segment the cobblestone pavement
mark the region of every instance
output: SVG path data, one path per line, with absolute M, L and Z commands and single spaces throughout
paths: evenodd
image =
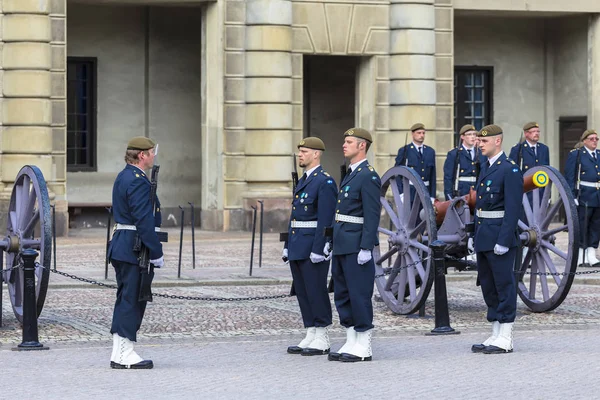
M 539 399 L 565 397 L 582 398 L 594 395 L 587 383 L 598 376 L 598 330 L 600 323 L 600 282 L 595 275 L 577 276 L 565 302 L 554 312 L 542 314 L 532 313 L 519 301 L 515 335 L 517 339 L 515 353 L 505 356 L 471 355 L 469 345 L 486 338 L 489 325 L 484 321 L 485 309 L 473 272 L 449 272 L 448 293 L 451 325 L 462 334 L 443 338 L 423 336 L 435 326 L 433 294 L 426 303 L 426 318 L 410 318 L 393 314 L 383 303 L 375 303 L 375 362 L 358 365 L 343 365 L 328 362 L 322 357 L 293 357 L 285 354 L 286 345 L 297 343 L 302 338 L 301 319 L 295 297 L 254 301 L 193 301 L 158 297 L 149 305 L 139 336 L 141 354 L 155 359 L 158 368 L 152 371 L 111 371 L 108 366 L 111 342 L 109 330 L 115 289 L 100 289 L 53 273 L 44 309 L 39 320 L 40 342 L 51 347 L 49 352 L 20 353 L 8 351 L 21 341 L 21 330 L 12 312 L 5 289 L 3 295 L 3 326 L 0 330 L 0 366 L 3 377 L 11 376 L 11 398 L 46 398 L 117 397 L 144 398 L 235 398 L 264 399 L 324 397 L 341 398 L 357 394 L 390 395 L 402 398 L 422 395 L 454 398 L 496 397 L 490 390 L 502 388 L 502 396 Z M 281 246 L 275 233 L 265 235 L 262 269 L 255 264 L 251 278 L 248 273 L 250 238 L 248 233 L 196 232 L 196 269 L 191 268 L 191 240 L 188 233 L 185 238 L 181 278 L 177 278 L 178 231 L 170 231 L 170 243 L 165 246 L 167 267 L 158 271 L 154 292 L 181 296 L 236 297 L 282 295 L 289 293 L 290 269 L 280 261 Z M 109 280 L 104 280 L 104 251 L 103 234 L 100 230 L 73 231 L 72 237 L 58 239 L 57 270 L 113 284 L 114 273 L 109 268 Z M 332 328 L 333 342 L 341 344 L 344 330 L 335 322 Z M 24 385 L 26 375 L 35 377 L 36 385 Z M 135 382 L 126 376 L 136 374 Z

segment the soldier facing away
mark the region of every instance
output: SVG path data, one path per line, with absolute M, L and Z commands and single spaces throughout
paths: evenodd
M 330 342 L 327 329 L 332 323 L 332 313 L 327 284 L 327 277 L 330 263 L 323 253 L 325 242 L 324 229 L 330 225 L 334 215 L 337 189 L 335 181 L 321 166 L 321 156 L 325 149 L 323 141 L 316 137 L 307 137 L 298 143 L 299 155 L 299 164 L 305 171 L 294 192 L 288 232 L 288 240 L 285 244 L 282 256 L 284 261 L 289 260 L 294 286 L 304 325 L 307 331 L 305 337 L 298 345 L 288 347 L 287 352 L 291 354 L 301 354 L 306 356 L 328 354 L 330 349 Z
M 345 132 L 343 148 L 344 156 L 350 163 L 348 172 L 341 183 L 337 197 L 336 210 L 333 227 L 333 247 L 332 276 L 334 284 L 334 298 L 341 325 L 346 328 L 346 342 L 337 352 L 329 354 L 328 360 L 348 362 L 368 361 L 372 359 L 371 339 L 373 326 L 373 314 L 372 299 L 374 286 L 375 266 L 371 251 L 378 243 L 378 229 L 381 207 L 380 198 L 381 180 L 373 167 L 369 165 L 366 156 L 368 150 L 373 141 L 371 135 L 366 129 L 352 128 Z M 329 255 L 329 244 L 325 245 L 324 254 Z
M 147 302 L 138 300 L 141 281 L 141 270 L 138 264 L 139 251 L 133 250 L 137 235 L 149 250 L 150 261 L 157 269 L 164 265 L 162 246 L 155 230 L 161 223 L 160 204 L 156 198 L 156 210 L 153 210 L 151 198 L 151 184 L 145 172 L 153 166 L 157 146 L 151 139 L 144 137 L 135 137 L 128 142 L 125 158 L 126 166 L 119 174 L 114 183 L 112 197 L 112 212 L 116 223 L 114 232 L 108 251 L 108 257 L 115 270 L 118 289 L 110 332 L 113 336 L 113 350 L 111 356 L 111 369 L 153 369 L 153 361 L 141 358 L 135 351 L 133 345 L 142 322 Z

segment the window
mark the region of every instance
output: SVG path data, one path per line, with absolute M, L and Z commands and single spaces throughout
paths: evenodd
M 493 71 L 491 67 L 455 67 L 454 82 L 454 129 L 456 137 L 461 127 L 466 124 L 472 124 L 479 130 L 484 126 L 492 123 L 492 81 Z
M 96 58 L 90 58 L 68 57 L 67 62 L 67 171 L 96 171 L 96 165 Z

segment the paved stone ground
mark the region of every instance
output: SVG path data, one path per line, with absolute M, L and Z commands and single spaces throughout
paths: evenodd
M 448 337 L 424 337 L 435 325 L 431 316 L 434 310 L 433 294 L 426 304 L 426 318 L 409 318 L 393 314 L 383 303 L 375 303 L 375 362 L 358 365 L 344 365 L 328 362 L 322 357 L 309 358 L 284 354 L 286 347 L 302 338 L 301 319 L 295 298 L 234 302 L 191 301 L 159 298 L 149 305 L 139 338 L 141 354 L 154 359 L 157 366 L 153 371 L 112 371 L 108 368 L 111 340 L 108 332 L 114 298 L 114 289 L 102 289 L 52 273 L 46 304 L 39 320 L 40 341 L 52 349 L 46 352 L 23 353 L 10 351 L 21 339 L 21 330 L 12 313 L 5 289 L 3 295 L 3 326 L 0 330 L 0 369 L 4 378 L 10 377 L 10 398 L 80 398 L 84 397 L 177 398 L 313 398 L 317 397 L 340 398 L 359 395 L 414 397 L 421 395 L 451 398 L 507 397 L 543 399 L 550 398 L 590 398 L 598 372 L 598 329 L 600 325 L 600 289 L 596 275 L 578 276 L 565 302 L 554 312 L 542 314 L 531 313 L 520 301 L 516 326 L 516 352 L 505 356 L 470 355 L 469 346 L 485 338 L 489 327 L 484 321 L 485 308 L 473 273 L 449 272 L 448 291 L 451 324 L 462 334 Z M 196 269 L 191 269 L 191 240 L 188 233 L 185 238 L 181 278 L 177 278 L 178 232 L 173 230 L 166 248 L 167 267 L 157 272 L 155 292 L 184 296 L 232 297 L 283 295 L 289 293 L 290 269 L 279 261 L 281 247 L 276 234 L 265 235 L 263 267 L 254 266 L 252 277 L 248 276 L 250 234 L 244 233 L 196 232 Z M 114 275 L 110 268 L 108 281 L 104 280 L 104 234 L 101 230 L 73 231 L 71 237 L 58 239 L 57 270 L 111 283 Z M 338 347 L 343 341 L 343 329 L 335 322 L 331 333 Z M 34 377 L 35 385 L 25 384 L 27 375 Z M 503 390 L 495 395 L 490 389 Z

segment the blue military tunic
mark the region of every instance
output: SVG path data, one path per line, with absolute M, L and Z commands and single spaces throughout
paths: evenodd
M 353 327 L 358 332 L 363 332 L 373 328 L 373 310 L 371 300 L 373 293 L 375 266 L 373 259 L 362 265 L 358 264 L 357 257 L 361 249 L 372 250 L 378 243 L 378 229 L 381 207 L 380 197 L 381 185 L 380 177 L 366 160 L 355 166 L 353 171 L 348 173 L 340 185 L 338 192 L 334 225 L 332 275 L 334 282 L 334 299 L 340 319 L 340 324 L 345 327 Z M 363 223 L 359 223 L 355 218 L 362 218 Z M 356 222 L 341 221 L 350 218 Z
M 314 264 L 310 259 L 311 252 L 322 256 L 326 240 L 324 233 L 325 228 L 330 226 L 335 210 L 337 187 L 334 179 L 319 166 L 310 175 L 300 180 L 294 192 L 287 243 L 288 253 L 295 291 L 305 327 L 325 327 L 332 324 L 332 310 L 327 285 L 327 277 L 329 270 L 329 260 Z M 316 227 L 293 227 L 292 223 L 316 224 Z
M 502 323 L 513 322 L 516 315 L 516 284 L 513 270 L 519 242 L 517 224 L 520 213 L 512 211 L 521 209 L 521 201 L 523 193 L 523 178 L 516 163 L 508 158 L 503 152 L 493 165 L 485 164 L 481 171 L 477 184 L 477 189 L 474 248 L 477 253 L 478 267 L 478 272 L 484 299 L 488 307 L 487 319 L 491 322 L 496 321 Z M 495 244 L 508 248 L 508 252 L 502 255 L 498 255 L 494 253 Z M 497 217 L 478 216 L 477 213 L 498 212 L 503 211 L 504 215 Z
M 572 150 L 568 156 L 565 167 L 565 178 L 571 189 L 575 198 L 579 203 L 578 209 L 580 233 L 580 248 L 592 247 L 597 248 L 600 240 L 600 154 L 597 150 L 589 151 L 584 147 L 581 148 Z M 577 182 L 580 181 L 579 190 L 577 190 Z M 591 155 L 596 153 L 596 159 Z
M 477 167 L 476 163 L 479 162 L 480 167 L 487 162 L 487 157 L 483 156 L 480 150 L 474 147 L 471 151 L 472 159 L 466 148 L 463 145 L 448 152 L 447 157 L 444 163 L 444 195 L 446 200 L 454 198 L 454 192 L 456 185 L 457 171 L 459 176 L 458 189 L 457 196 L 463 196 L 469 193 L 470 189 L 475 188 L 477 173 Z M 457 153 L 458 155 L 458 163 L 457 160 Z
M 530 169 L 536 166 L 541 166 L 550 165 L 549 148 L 545 144 L 538 142 L 535 146 L 535 151 L 527 141 L 515 144 L 511 149 L 509 158 L 515 162 L 522 172 L 524 174 Z M 539 192 L 540 202 L 546 188 L 540 188 Z M 533 198 L 533 192 L 529 192 L 527 195 L 531 205 Z M 524 211 L 522 215 L 524 219 Z
M 118 287 L 110 334 L 116 333 L 132 341 L 136 341 L 136 336 L 141 324 L 144 315 L 147 301 L 138 301 L 140 282 L 140 270 L 138 266 L 138 259 L 139 253 L 133 250 L 136 233 L 140 235 L 142 242 L 148 247 L 150 259 L 157 259 L 163 256 L 162 247 L 154 228 L 161 225 L 160 203 L 156 197 L 156 209 L 154 213 L 150 199 L 151 186 L 147 176 L 142 170 L 128 163 L 125 168 L 119 173 L 114 183 L 112 197 L 112 212 L 116 223 L 135 226 L 137 230 L 116 230 L 109 245 L 108 256 L 114 268 Z
M 401 165 L 410 167 L 419 175 L 429 189 L 430 197 L 436 197 L 436 158 L 434 149 L 423 144 L 423 155 L 418 151 L 414 143 L 410 143 L 399 149 L 395 162 L 395 166 L 399 166 Z M 411 199 L 414 195 L 414 188 L 411 188 Z

